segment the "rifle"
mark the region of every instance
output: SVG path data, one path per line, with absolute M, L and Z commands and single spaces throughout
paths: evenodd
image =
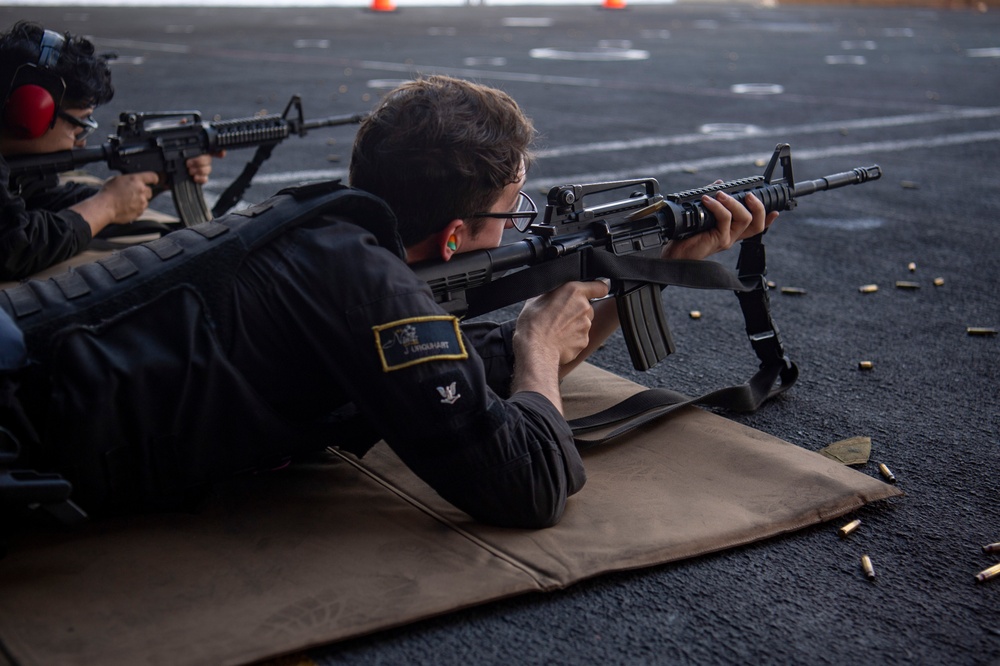
M 883 173 L 877 164 L 798 183 L 793 176 L 790 145 L 778 144 L 763 174 L 663 196 L 654 178 L 552 187 L 549 191 L 543 221 L 532 225 L 522 240 L 495 248 L 454 255 L 449 262 L 423 262 L 413 267 L 418 276 L 428 283 L 437 302 L 449 313 L 466 317 L 478 316 L 551 290 L 568 281 L 610 278 L 625 339 L 634 368 L 644 372 L 675 350 L 662 307 L 660 288 L 669 284 L 699 288 L 725 288 L 737 292 L 747 323 L 747 333 L 762 365 L 775 368 L 771 382 L 780 373 L 790 378 L 793 365 L 786 357 L 770 315 L 761 235 L 743 241 L 736 275 L 709 261 L 663 261 L 658 258 L 660 248 L 672 239 L 686 238 L 713 228 L 717 222 L 701 202 L 702 195 L 725 192 L 743 202 L 750 191 L 761 201 L 768 212 L 792 210 L 801 196 L 878 179 Z M 587 198 L 623 189 L 634 190 L 627 198 L 587 207 Z M 779 163 L 783 169 L 781 179 L 773 176 Z
M 13 190 L 19 193 L 28 183 L 56 175 L 89 163 L 106 162 L 109 168 L 124 173 L 152 171 L 165 175 L 166 183 L 172 190 L 175 207 L 184 226 L 191 226 L 222 215 L 237 203 L 258 169 L 278 144 L 291 135 L 305 136 L 309 130 L 325 127 L 360 123 L 366 114 L 339 115 L 305 122 L 300 95 L 294 95 L 281 115 L 274 114 L 204 123 L 198 111 L 142 112 L 127 111 L 120 114 L 116 133 L 100 146 L 36 155 L 7 157 Z M 187 173 L 186 160 L 199 155 L 256 146 L 258 150 L 238 178 L 226 189 L 210 212 L 200 187 Z M 293 107 L 297 112 L 294 117 L 288 117 Z

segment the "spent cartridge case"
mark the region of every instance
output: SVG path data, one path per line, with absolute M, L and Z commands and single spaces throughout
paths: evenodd
M 997 330 L 992 328 L 976 327 L 967 327 L 967 334 L 971 336 L 988 336 L 997 335 Z
M 998 542 L 982 546 L 983 553 L 1000 553 L 1000 542 Z
M 779 290 L 782 294 L 797 295 L 802 295 L 806 294 L 806 290 L 802 288 L 794 287 L 783 287 Z
M 940 286 L 944 285 L 945 281 L 943 277 L 938 277 L 933 280 L 934 287 L 935 286 Z
M 873 361 L 859 361 L 858 366 L 860 370 L 871 370 L 873 367 Z
M 838 534 L 841 538 L 845 538 L 855 531 L 861 524 L 863 522 L 859 519 L 855 519 L 838 529 Z
M 863 285 L 859 287 L 859 292 L 864 293 L 873 293 L 878 291 L 878 284 L 866 284 L 868 285 Z
M 978 582 L 984 582 L 997 577 L 1000 577 L 1000 564 L 996 564 L 978 573 L 975 577 Z
M 880 472 L 885 479 L 891 483 L 895 483 L 896 479 L 894 475 L 890 470 L 884 463 L 880 463 L 878 467 Z
M 697 310 L 693 310 L 689 312 L 689 317 L 692 319 L 700 319 L 702 315 L 703 314 L 699 311 Z
M 896 281 L 895 286 L 900 289 L 905 289 L 912 290 L 919 289 L 920 287 L 919 283 L 907 281 Z
M 867 579 L 871 581 L 875 581 L 875 573 L 870 557 L 866 554 L 861 556 L 861 565 L 864 573 Z

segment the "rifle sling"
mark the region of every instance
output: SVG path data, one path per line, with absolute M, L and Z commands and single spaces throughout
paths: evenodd
M 720 264 L 711 261 L 663 260 L 637 255 L 621 256 L 602 251 L 596 252 L 592 249 L 567 255 L 506 275 L 487 284 L 469 291 L 469 308 L 465 317 L 473 318 L 552 290 L 569 281 L 602 278 L 704 289 L 727 289 L 735 291 L 752 291 L 757 286 L 752 279 L 742 280 Z
M 217 200 L 212 210 L 212 217 L 219 217 L 230 211 L 241 199 L 260 167 L 270 156 L 277 143 L 259 145 L 252 158 L 245 166 L 237 178 L 233 180 Z
M 760 368 L 745 384 L 721 388 L 694 399 L 666 389 L 649 389 L 594 415 L 570 421 L 579 448 L 584 449 L 604 443 L 685 406 L 697 405 L 747 413 L 756 411 L 763 403 L 790 388 L 797 381 L 798 369 L 787 357 L 771 315 L 767 284 L 764 246 L 761 235 L 742 241 L 736 274 L 714 261 L 665 260 L 636 254 L 621 256 L 591 249 L 564 256 L 503 277 L 475 290 L 471 295 L 469 316 L 476 316 L 553 289 L 568 281 L 602 278 L 704 289 L 729 289 L 736 293 L 744 316 L 748 338 L 760 362 Z M 616 424 L 619 426 L 597 439 L 585 439 L 578 435 Z
M 753 412 L 765 401 L 788 389 L 797 380 L 798 368 L 792 363 L 786 369 L 776 365 L 762 367 L 746 384 L 722 388 L 694 399 L 667 389 L 648 389 L 632 396 L 600 412 L 569 421 L 578 450 L 583 450 L 601 445 L 666 415 L 688 406 L 714 407 L 741 412 Z M 589 432 L 609 427 L 617 426 L 611 431 L 592 439 L 580 436 Z M 774 384 L 780 378 L 781 384 Z

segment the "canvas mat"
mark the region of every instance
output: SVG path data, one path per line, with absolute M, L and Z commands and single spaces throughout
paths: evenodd
M 0 562 L 0 649 L 23 664 L 233 664 L 278 656 L 527 592 L 555 590 L 598 574 L 668 562 L 756 541 L 840 516 L 869 502 L 900 494 L 894 487 L 819 455 L 699 409 L 685 408 L 669 418 L 584 455 L 589 482 L 570 502 L 565 516 L 557 527 L 536 531 L 495 528 L 477 524 L 439 498 L 410 473 L 382 443 L 361 460 L 339 453 L 322 462 L 230 481 L 197 515 L 171 514 L 96 522 L 77 533 L 21 537 Z M 642 387 L 586 364 L 565 380 L 563 391 L 569 418 L 598 411 Z

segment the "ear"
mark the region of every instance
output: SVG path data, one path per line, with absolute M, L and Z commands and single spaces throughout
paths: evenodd
M 463 220 L 457 219 L 452 221 L 440 231 L 432 234 L 415 244 L 406 247 L 406 263 L 411 264 L 423 261 L 442 259 L 447 262 L 453 254 L 460 250 L 465 234 L 464 230 L 465 224 Z M 453 235 L 456 239 L 451 243 L 455 245 L 454 251 L 449 245 Z
M 441 258 L 445 261 L 450 260 L 453 255 L 461 251 L 461 246 L 463 242 L 465 226 L 464 220 L 460 219 L 454 219 L 438 234 L 437 243 Z

